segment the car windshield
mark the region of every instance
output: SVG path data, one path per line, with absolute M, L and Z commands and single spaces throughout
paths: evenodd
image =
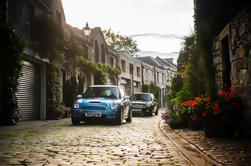
M 134 100 L 147 101 L 151 101 L 151 96 L 148 94 L 134 94 L 133 98 L 131 99 Z
M 94 98 L 101 97 L 108 98 L 119 99 L 119 89 L 116 87 L 88 87 L 83 96 L 83 98 Z

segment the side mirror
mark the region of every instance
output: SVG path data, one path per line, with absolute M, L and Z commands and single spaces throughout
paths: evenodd
M 82 98 L 82 95 L 77 95 L 78 100 L 79 99 Z

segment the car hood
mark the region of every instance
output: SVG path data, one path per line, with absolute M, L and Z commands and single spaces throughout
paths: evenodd
M 106 109 L 110 109 L 111 107 L 111 103 L 115 103 L 114 102 L 118 104 L 119 106 L 121 102 L 121 99 L 115 99 L 99 98 L 83 98 L 79 99 L 75 102 L 80 104 L 80 108 L 82 108 L 86 106 L 90 106 L 105 107 Z
M 134 100 L 136 101 L 132 101 L 132 104 L 145 104 L 149 102 L 147 101 L 140 101 Z

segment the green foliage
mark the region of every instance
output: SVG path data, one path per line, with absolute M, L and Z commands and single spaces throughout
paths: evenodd
M 66 45 L 65 56 L 65 61 L 64 65 L 67 71 L 73 72 L 74 70 L 74 66 L 78 66 L 82 64 L 80 62 L 82 58 L 86 58 L 88 55 L 88 53 L 87 48 L 85 48 L 78 42 L 73 38 L 71 37 L 66 41 Z
M 61 88 L 62 88 L 60 83 L 60 79 L 58 75 L 58 69 L 55 65 L 49 64 L 47 70 L 47 97 L 47 104 L 48 118 L 53 118 L 57 117 L 61 114 L 63 110 L 59 107 L 61 107 L 60 95 L 61 97 Z
M 120 52 L 123 52 L 129 55 L 133 56 L 137 56 L 137 52 L 140 51 L 137 46 L 137 42 L 130 37 L 125 37 L 119 34 L 120 33 L 114 33 L 110 28 L 108 31 L 104 30 L 103 33 L 105 37 L 107 44 L 114 49 Z
M 170 101 L 175 98 L 176 98 L 176 97 L 178 93 L 182 88 L 184 82 L 183 81 L 183 80 L 180 75 L 176 75 L 172 78 L 171 83 L 171 85 L 169 89 L 168 96 L 168 101 Z
M 19 118 L 20 110 L 17 103 L 16 98 L 17 89 L 18 85 L 18 79 L 19 79 L 21 75 L 22 65 L 21 61 L 23 56 L 24 56 L 23 51 L 25 47 L 25 43 L 22 39 L 13 28 L 9 27 L 5 27 L 1 26 L 0 28 L 1 32 L 1 43 L 0 43 L 3 49 L 2 49 L 0 53 L 4 55 L 2 60 L 1 61 L 1 65 L 3 72 L 3 97 L 3 114 L 2 114 L 0 119 L 2 123 L 2 124 L 9 125 L 13 125 Z
M 81 60 L 81 65 L 82 69 L 87 70 L 87 71 L 90 70 L 93 72 L 94 72 L 95 78 L 95 84 L 99 84 L 99 85 L 103 84 L 107 84 L 107 80 L 108 74 L 114 75 L 116 76 L 120 75 L 122 71 L 121 70 L 119 67 L 115 67 L 100 63 L 90 62 L 83 58 Z
M 49 58 L 50 61 L 55 63 L 62 64 L 63 64 L 64 60 L 64 53 L 65 41 L 63 28 L 57 23 L 48 15 L 44 14 L 33 20 L 35 21 L 34 22 L 34 26 L 33 39 L 36 44 L 35 48 L 34 48 L 39 54 L 41 58 Z
M 152 82 L 151 81 L 150 85 L 145 85 L 147 84 L 143 85 L 142 86 L 142 92 L 148 93 L 152 93 L 154 95 L 158 102 L 158 106 L 160 105 L 161 101 L 160 91 L 160 87 L 156 85 Z

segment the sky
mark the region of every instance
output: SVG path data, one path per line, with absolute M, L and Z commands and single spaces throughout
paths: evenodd
M 194 23 L 193 18 L 193 0 L 87 0 L 62 0 L 67 23 L 74 27 L 83 28 L 87 21 L 91 28 L 97 27 L 101 27 L 102 30 L 108 30 L 110 27 L 114 32 L 118 32 L 124 36 L 129 36 L 136 40 L 139 48 L 141 50 L 137 55 L 144 56 L 152 56 L 154 57 L 159 56 L 162 58 L 175 58 L 175 64 L 177 59 L 179 50 L 181 49 L 184 36 L 187 36 L 193 32 Z

